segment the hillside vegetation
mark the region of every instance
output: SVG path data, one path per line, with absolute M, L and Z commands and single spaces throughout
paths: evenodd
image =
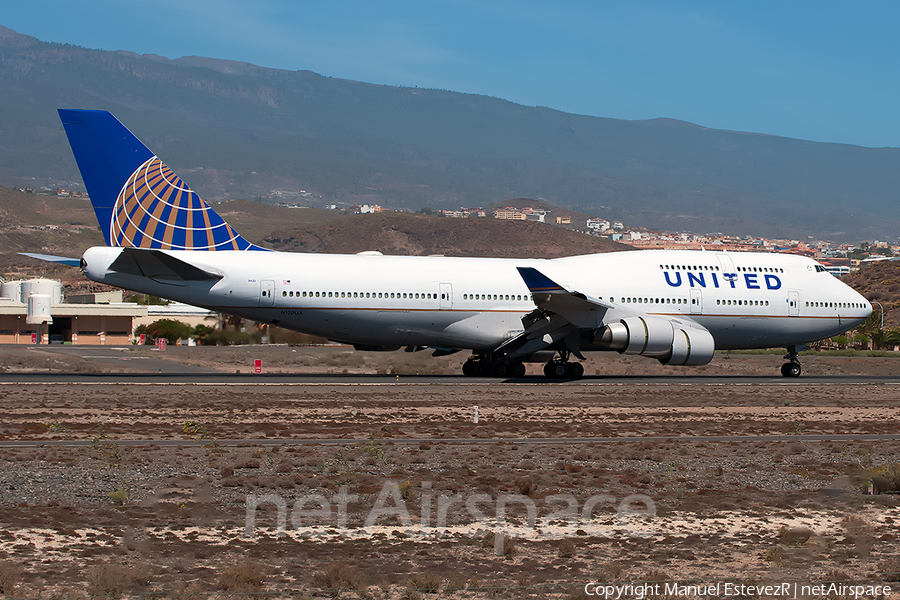
M 515 258 L 552 258 L 582 254 L 626 250 L 631 248 L 615 242 L 566 230 L 547 224 L 523 221 L 505 221 L 489 218 L 454 219 L 427 215 L 399 213 L 380 213 L 354 216 L 320 224 L 278 230 L 265 238 L 265 243 L 281 249 L 304 252 L 351 253 L 372 250 L 380 251 L 386 254 L 508 257 Z
M 879 302 L 881 306 L 873 306 L 875 315 L 880 315 L 883 306 L 884 314 L 884 329 L 892 329 L 900 327 L 900 261 L 881 261 L 864 265 L 858 270 L 844 277 L 843 281 L 855 289 L 872 302 Z
M 505 221 L 489 218 L 454 219 L 430 215 L 391 212 L 361 215 L 350 215 L 323 209 L 293 209 L 242 200 L 214 204 L 214 209 L 252 243 L 278 250 L 320 253 L 353 253 L 372 250 L 395 255 L 429 255 L 549 258 L 579 254 L 631 249 L 621 244 L 542 223 L 518 221 Z M 105 244 L 88 200 L 35 195 L 0 187 L 0 267 L 8 278 L 42 275 L 67 279 L 82 279 L 80 271 L 19 256 L 17 252 L 33 252 L 78 257 L 90 246 Z
M 208 201 L 259 197 L 275 189 L 303 190 L 349 204 L 368 202 L 403 208 L 484 206 L 513 197 L 545 198 L 557 205 L 650 228 L 734 233 L 794 238 L 809 235 L 854 241 L 894 235 L 900 225 L 900 148 L 875 149 L 716 130 L 667 119 L 628 121 L 568 114 L 542 107 L 528 107 L 489 97 L 445 91 L 383 86 L 326 77 L 309 71 L 286 71 L 200 57 L 166 58 L 120 51 L 110 52 L 42 42 L 0 27 L 0 177 L 16 181 L 76 182 L 80 179 L 56 114 L 57 107 L 110 109 Z

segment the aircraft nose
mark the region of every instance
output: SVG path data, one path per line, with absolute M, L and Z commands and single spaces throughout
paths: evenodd
M 873 304 L 860 294 L 857 294 L 863 307 L 867 309 L 865 315 L 866 318 L 871 315 L 874 309 Z

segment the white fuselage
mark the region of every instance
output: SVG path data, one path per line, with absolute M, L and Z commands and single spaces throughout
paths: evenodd
M 551 260 L 312 254 L 226 251 L 165 251 L 168 255 L 222 277 L 214 281 L 165 281 L 107 270 L 123 249 L 97 246 L 86 251 L 84 272 L 89 279 L 344 342 L 384 346 L 406 345 L 490 350 L 523 330 L 522 317 L 536 308 L 516 267 L 533 267 L 563 287 L 615 304 L 611 315 L 652 314 L 693 321 L 710 331 L 719 350 L 789 346 L 831 337 L 860 324 L 871 312 L 871 306 L 863 297 L 808 258 L 784 254 L 654 250 L 587 255 Z

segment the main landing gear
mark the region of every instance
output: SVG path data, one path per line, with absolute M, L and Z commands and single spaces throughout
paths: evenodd
M 505 356 L 493 358 L 487 353 L 481 353 L 472 356 L 463 366 L 463 374 L 468 377 L 484 377 L 488 376 L 500 378 L 519 378 L 524 377 L 526 370 L 524 363 L 518 360 L 511 360 Z M 584 373 L 584 366 L 578 362 L 569 362 L 569 352 L 560 352 L 559 356 L 544 365 L 543 373 L 549 379 L 580 379 Z
M 472 357 L 463 364 L 463 374 L 468 377 L 481 377 L 488 376 L 500 378 L 508 378 L 510 377 L 519 378 L 524 376 L 527 371 L 523 362 L 516 360 L 510 360 L 506 357 L 500 357 L 492 360 L 487 354 L 479 354 Z
M 798 352 L 795 345 L 787 348 L 788 353 L 784 358 L 790 361 L 785 363 L 781 366 L 781 373 L 783 377 L 799 377 L 802 371 L 800 362 L 798 356 Z
M 543 371 L 545 376 L 550 379 L 578 379 L 582 377 L 584 373 L 584 368 L 582 364 L 577 362 L 564 362 L 560 360 L 554 360 L 545 364 Z

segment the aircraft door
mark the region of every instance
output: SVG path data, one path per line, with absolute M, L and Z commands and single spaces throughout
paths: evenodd
M 691 303 L 690 310 L 691 314 L 702 314 L 702 290 L 698 288 L 690 288 L 690 295 Z
M 733 262 L 731 258 L 728 254 L 724 253 L 718 253 L 716 254 L 723 273 L 735 273 L 735 270 Z
M 452 309 L 452 285 L 449 283 L 439 283 L 440 291 L 440 308 L 443 310 Z
M 270 307 L 274 305 L 274 280 L 261 280 L 260 285 L 260 290 L 259 307 Z
M 800 307 L 799 292 L 795 291 L 788 291 L 788 312 L 789 316 L 799 316 L 800 312 Z

